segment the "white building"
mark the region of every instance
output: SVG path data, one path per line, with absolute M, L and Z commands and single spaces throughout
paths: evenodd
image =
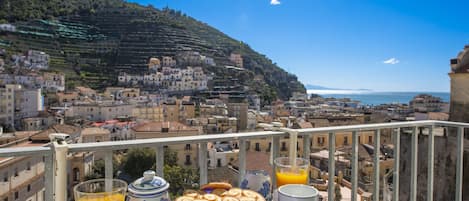
M 35 50 L 29 50 L 26 57 L 25 66 L 28 67 L 35 69 L 48 69 L 49 59 L 49 55 L 44 52 Z
M 17 85 L 7 84 L 4 88 L 0 88 L 0 122 L 4 124 L 13 127 L 20 127 L 22 119 L 37 116 L 39 112 L 44 110 L 42 93 L 41 89 L 26 89 L 21 85 Z
M 138 75 L 133 75 L 125 73 L 121 73 L 118 78 L 119 84 L 132 85 L 138 84 L 142 84 L 145 86 L 155 86 L 170 91 L 188 91 L 203 90 L 207 88 L 208 77 L 204 73 L 201 67 L 187 67 L 186 69 L 182 69 L 167 67 L 163 67 L 161 72 L 151 72 L 147 73 L 142 76 Z
M 115 102 L 110 103 L 96 103 L 76 104 L 69 107 L 65 112 L 65 118 L 74 118 L 78 117 L 87 119 L 91 121 L 101 121 L 115 119 L 119 117 L 127 116 L 128 117 L 132 115 L 132 111 L 135 105 L 126 104 L 122 104 Z
M 25 74 L 27 75 L 4 74 L 0 74 L 0 85 L 11 84 L 20 84 L 26 87 L 37 87 L 41 88 L 45 91 L 54 91 L 52 92 L 61 91 L 65 91 L 65 78 L 64 74 L 60 73 L 53 73 L 45 72 L 39 74 L 35 73 Z
M 167 56 L 163 56 L 162 59 L 162 67 L 175 67 L 176 65 L 176 60 L 171 57 Z
M 124 72 L 123 72 L 118 75 L 118 83 L 121 84 L 127 84 L 136 85 L 142 83 L 144 79 L 144 76 L 140 75 L 136 75 L 128 74 Z
M 0 31 L 5 31 L 14 32 L 16 31 L 16 27 L 14 25 L 10 24 L 0 24 Z

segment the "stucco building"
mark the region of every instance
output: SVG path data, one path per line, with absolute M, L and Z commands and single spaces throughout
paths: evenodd
M 132 128 L 131 130 L 136 139 L 162 138 L 171 137 L 190 136 L 197 135 L 201 134 L 201 128 L 197 127 L 189 126 L 183 124 L 175 121 L 166 121 L 162 122 L 151 122 L 138 125 Z M 170 149 L 177 152 L 178 156 L 178 160 L 177 163 L 182 166 L 191 166 L 195 167 L 197 164 L 197 144 L 177 144 L 173 145 L 169 145 Z

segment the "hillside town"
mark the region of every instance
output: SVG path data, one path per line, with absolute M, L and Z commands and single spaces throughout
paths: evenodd
M 289 100 L 276 100 L 268 105 L 261 105 L 260 94 L 252 94 L 240 93 L 240 89 L 235 87 L 217 86 L 212 77 L 205 72 L 203 67 L 191 65 L 203 63 L 214 66 L 214 60 L 194 52 L 176 58 L 165 56 L 148 58 L 148 69 L 142 74 L 123 72 L 117 77 L 116 86 L 108 87 L 102 90 L 97 90 L 84 86 L 69 86 L 66 82 L 67 78 L 65 74 L 48 69 L 49 54 L 32 49 L 24 53 L 6 57 L 2 49 L 0 56 L 0 147 L 46 146 L 50 143 L 48 135 L 52 133 L 66 133 L 70 135 L 69 143 L 83 143 L 158 138 L 212 134 L 221 134 L 262 130 L 261 124 L 279 124 L 283 127 L 298 129 L 374 123 L 419 120 L 449 120 L 449 105 L 440 98 L 425 94 L 418 95 L 407 104 L 362 105 L 359 101 L 347 99 L 324 98 L 318 95 L 295 92 Z M 0 198 L 13 198 L 17 200 L 44 200 L 44 166 L 45 158 L 25 158 L 12 160 L 0 160 L 0 173 L 4 188 L 0 188 Z M 211 180 L 227 179 L 236 184 L 239 146 L 237 140 L 228 142 L 209 142 L 208 147 L 208 167 Z M 329 138 L 326 133 L 312 137 L 310 146 L 312 166 L 311 177 L 318 189 L 327 190 L 323 178 L 327 168 Z M 359 183 L 362 197 L 367 197 L 372 190 L 372 163 L 374 136 L 373 132 L 364 132 L 359 139 L 359 151 L 362 157 Z M 93 167 L 103 158 L 102 154 L 93 152 L 82 152 L 68 156 L 70 161 L 68 189 L 89 177 L 93 172 Z M 337 133 L 335 143 L 339 160 L 337 166 L 340 178 L 346 180 L 351 178 L 350 159 L 351 133 Z M 177 153 L 177 165 L 197 169 L 197 144 L 184 145 L 171 145 L 167 147 Z M 387 178 L 393 163 L 391 134 L 385 132 L 381 138 L 380 159 L 381 177 Z M 272 144 L 269 139 L 248 141 L 248 157 L 268 159 Z M 243 68 L 243 57 L 238 54 L 231 54 L 232 68 Z M 287 155 L 289 148 L 288 139 L 281 139 L 280 155 Z M 269 169 L 267 162 L 260 166 L 255 162 L 251 162 L 246 165 L 248 169 L 258 168 Z M 220 171 L 224 171 L 233 176 L 220 178 Z M 298 144 L 298 150 L 303 149 L 304 145 Z M 185 61 L 181 65 L 175 61 Z

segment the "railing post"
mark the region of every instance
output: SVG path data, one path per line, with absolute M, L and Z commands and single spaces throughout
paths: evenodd
M 63 201 L 67 200 L 67 187 L 68 189 L 67 180 L 67 163 L 68 145 L 65 140 L 67 135 L 63 134 L 50 134 L 50 138 L 52 142 L 51 147 L 54 152 L 54 172 L 55 170 L 54 193 L 55 197 L 54 200 L 59 201 Z
M 107 192 L 111 192 L 112 191 L 112 187 L 113 169 L 113 154 L 112 150 L 109 150 L 104 152 L 105 170 L 105 188 Z
M 433 201 L 433 189 L 434 165 L 434 126 L 432 126 L 428 128 L 428 162 L 427 169 L 428 167 L 427 184 L 427 201 Z
M 352 201 L 357 201 L 357 190 L 358 186 L 357 183 L 358 163 L 358 143 L 359 145 L 358 138 L 358 133 L 357 131 L 353 131 L 352 134 L 352 176 L 351 181 L 352 185 L 351 198 Z
M 54 199 L 54 159 L 54 155 L 52 151 L 51 150 L 50 154 L 45 155 L 44 158 L 45 182 L 44 181 L 45 189 L 45 196 L 44 201 L 53 201 Z
M 303 135 L 303 158 L 309 159 L 310 153 L 311 155 L 310 147 L 311 139 L 311 135 L 307 134 L 308 135 Z
M 239 157 L 239 178 L 238 183 L 240 186 L 242 181 L 243 181 L 246 171 L 246 140 L 244 139 L 240 139 L 239 142 Z
M 397 128 L 396 131 L 394 141 L 394 161 L 393 180 L 393 201 L 399 201 L 399 176 L 400 156 L 400 134 L 401 128 Z
M 279 148 L 280 138 L 277 136 L 273 136 L 272 139 L 271 147 L 272 165 L 272 174 L 273 172 L 272 181 L 272 185 L 274 188 L 272 189 L 276 189 L 277 187 L 277 181 L 276 174 L 275 163 L 274 161 L 279 154 Z
M 380 129 L 376 129 L 378 130 L 375 130 L 374 149 L 374 159 L 373 163 L 374 169 L 374 174 L 373 193 L 373 200 L 375 201 L 379 201 L 380 195 L 380 170 Z
M 155 153 L 156 159 L 156 174 L 161 177 L 164 177 L 164 146 L 162 145 L 157 145 L 156 148 L 156 155 Z
M 311 135 L 307 134 L 305 135 L 303 135 L 303 158 L 307 159 L 308 161 L 310 160 L 310 156 L 311 152 L 310 149 Z M 309 184 L 310 174 L 309 176 L 309 172 L 308 170 L 307 184 Z
M 199 143 L 198 157 L 199 163 L 199 168 L 200 178 L 199 185 L 203 185 L 208 183 L 207 176 L 207 154 L 207 142 L 203 142 Z
M 328 183 L 328 200 L 334 200 L 335 190 L 335 134 L 334 132 L 330 132 L 329 135 L 329 157 L 328 172 L 329 176 Z
M 418 136 L 417 127 L 413 127 L 412 131 L 411 142 L 411 183 L 410 200 L 412 201 L 416 201 L 417 195 L 417 177 L 418 171 L 417 173 L 418 161 Z
M 457 157 L 456 176 L 456 189 L 455 187 L 456 195 L 455 200 L 458 201 L 462 201 L 462 194 L 463 174 L 463 165 L 464 145 L 464 127 L 458 127 L 457 134 L 457 140 L 456 138 L 457 144 Z

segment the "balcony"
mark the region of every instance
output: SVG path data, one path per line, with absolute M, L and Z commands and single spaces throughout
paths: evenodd
M 305 156 L 310 155 L 311 136 L 328 133 L 330 139 L 335 139 L 336 132 L 352 132 L 351 142 L 352 154 L 350 179 L 351 195 L 352 200 L 357 200 L 358 182 L 358 140 L 362 131 L 374 131 L 374 139 L 373 143 L 374 147 L 380 147 L 381 130 L 391 129 L 394 147 L 394 167 L 389 174 L 392 174 L 392 200 L 399 201 L 399 195 L 400 139 L 401 135 L 409 135 L 411 139 L 410 190 L 410 200 L 417 200 L 417 166 L 427 165 L 428 177 L 426 191 L 426 200 L 433 200 L 434 184 L 434 145 L 435 129 L 443 128 L 457 131 L 454 136 L 457 140 L 456 165 L 455 200 L 462 201 L 464 134 L 464 129 L 469 127 L 469 123 L 462 123 L 442 121 L 415 121 L 411 122 L 403 122 L 359 125 L 301 129 L 273 128 L 267 131 L 226 134 L 205 135 L 137 140 L 88 143 L 63 145 L 55 142 L 49 147 L 0 148 L 0 157 L 18 157 L 25 156 L 44 157 L 45 165 L 45 200 L 56 201 L 66 200 L 67 196 L 66 182 L 67 184 L 66 160 L 67 154 L 81 152 L 98 151 L 104 154 L 105 164 L 105 178 L 112 178 L 112 159 L 113 151 L 133 148 L 150 147 L 156 150 L 156 173 L 163 177 L 164 146 L 176 144 L 198 144 L 198 164 L 200 168 L 200 184 L 207 184 L 207 142 L 214 141 L 239 141 L 239 179 L 243 178 L 246 168 L 246 153 L 247 141 L 252 139 L 271 138 L 270 152 L 274 158 L 280 155 L 280 139 L 288 136 L 292 133 L 298 134 L 303 141 L 302 151 Z M 373 191 L 373 200 L 380 200 L 380 154 L 373 154 L 373 175 L 370 179 Z M 418 164 L 418 155 L 419 135 L 428 135 L 428 164 Z M 328 140 L 329 153 L 328 164 L 328 172 L 332 173 L 336 172 L 336 158 L 334 154 L 336 149 L 335 140 Z M 334 197 L 334 182 L 327 182 L 328 197 Z M 336 174 L 328 174 L 328 180 L 333 181 Z M 417 132 L 424 129 L 427 132 Z M 276 179 L 274 175 L 273 180 L 274 185 Z M 454 135 L 450 131 L 448 135 Z

